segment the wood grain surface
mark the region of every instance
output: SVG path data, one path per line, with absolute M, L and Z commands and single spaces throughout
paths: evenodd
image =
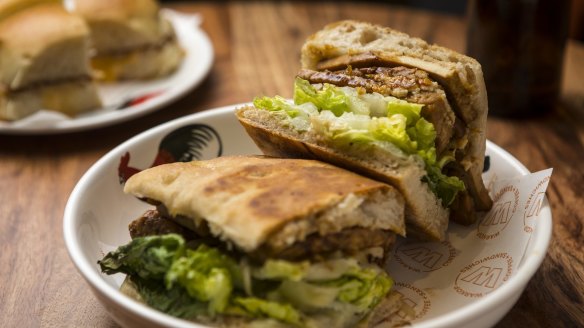
M 214 43 L 216 58 L 212 71 L 203 84 L 183 98 L 161 110 L 130 122 L 86 132 L 49 136 L 0 136 L 0 327 L 116 327 L 69 259 L 62 236 L 62 220 L 65 204 L 74 186 L 87 169 L 104 154 L 127 139 L 158 124 L 189 114 L 220 106 L 249 101 L 257 95 L 276 95 L 291 97 L 293 77 L 298 69 L 300 47 L 306 37 L 327 23 L 346 18 L 358 19 L 386 25 L 438 44 L 463 52 L 465 47 L 465 18 L 373 2 L 185 2 L 164 4 L 177 10 L 200 14 L 204 20 L 202 26 Z M 561 105 L 546 116 L 520 120 L 490 118 L 488 124 L 488 138 L 508 151 L 533 171 L 553 167 L 554 171 L 547 195 L 553 211 L 553 237 L 547 257 L 516 305 L 499 323 L 498 327 L 567 327 L 584 326 L 584 169 L 584 45 L 570 40 L 566 55 Z

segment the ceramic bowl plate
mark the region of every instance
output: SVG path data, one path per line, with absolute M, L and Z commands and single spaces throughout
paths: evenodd
M 201 83 L 211 69 L 214 56 L 213 47 L 207 35 L 199 28 L 200 16 L 182 14 L 176 11 L 164 10 L 163 14 L 174 26 L 180 45 L 185 51 L 185 58 L 176 71 L 168 77 L 153 80 L 141 81 L 131 81 L 118 83 L 100 84 L 99 91 L 104 107 L 70 118 L 54 111 L 42 110 L 26 118 L 13 122 L 0 122 L 0 134 L 51 134 L 92 129 L 126 121 L 132 119 L 161 108 L 173 101 L 181 97 Z
M 71 258 L 98 298 L 116 321 L 123 326 L 138 326 L 144 324 L 166 327 L 202 327 L 164 314 L 137 303 L 117 291 L 125 276 L 120 274 L 109 276 L 100 273 L 97 261 L 110 251 L 130 240 L 127 228 L 128 223 L 149 207 L 135 198 L 123 193 L 119 180 L 128 170 L 143 169 L 151 166 L 160 147 L 193 137 L 196 141 L 189 154 L 187 159 L 209 159 L 219 155 L 260 154 L 258 149 L 239 124 L 233 112 L 237 105 L 207 111 L 175 120 L 149 130 L 127 141 L 111 151 L 92 166 L 80 180 L 69 198 L 64 215 L 64 238 Z M 527 251 L 516 272 L 500 287 L 487 295 L 453 311 L 442 313 L 429 319 L 416 322 L 413 326 L 426 327 L 486 327 L 495 324 L 513 305 L 544 258 L 551 234 L 551 214 L 549 204 L 544 200 L 537 226 L 527 247 Z M 529 174 L 528 170 L 512 156 L 499 147 L 489 142 L 487 146 L 487 154 L 490 158 L 490 168 L 501 178 Z

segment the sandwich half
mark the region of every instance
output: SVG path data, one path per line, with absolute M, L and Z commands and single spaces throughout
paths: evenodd
M 27 7 L 10 6 L 1 8 L 8 14 L 0 21 L 0 120 L 18 120 L 42 109 L 59 111 L 71 116 L 102 106 L 95 83 L 93 82 L 88 60 L 89 31 L 84 21 L 80 18 L 67 12 L 60 4 L 38 4 Z
M 103 272 L 110 274 L 123 272 L 128 276 L 121 290 L 128 295 L 160 311 L 186 319 L 218 326 L 323 327 L 338 327 L 373 326 L 401 310 L 403 305 L 398 294 L 392 292 L 393 281 L 384 268 L 396 235 L 404 233 L 404 200 L 393 187 L 322 162 L 297 159 L 279 159 L 260 156 L 234 156 L 210 160 L 165 164 L 137 173 L 126 182 L 123 190 L 155 206 L 130 224 L 131 242 L 106 255 L 99 263 Z
M 476 221 L 476 212 L 488 210 L 493 204 L 481 178 L 484 158 L 487 109 L 486 93 L 480 64 L 473 59 L 442 47 L 432 45 L 392 29 L 355 21 L 344 21 L 329 25 L 309 38 L 302 48 L 302 69 L 296 77 L 293 104 L 279 97 L 255 98 L 254 105 L 238 109 L 237 117 L 260 148 L 267 155 L 285 157 L 312 158 L 329 162 L 394 185 L 406 198 L 406 218 L 408 235 L 431 240 L 444 240 L 449 218 L 457 222 L 468 224 Z
M 111 81 L 142 79 L 149 79 L 167 76 L 176 70 L 184 56 L 183 50 L 178 43 L 174 29 L 170 22 L 161 15 L 158 3 L 153 0 L 74 0 L 73 12 L 82 16 L 90 26 L 93 53 L 91 59 L 92 66 L 100 80 Z

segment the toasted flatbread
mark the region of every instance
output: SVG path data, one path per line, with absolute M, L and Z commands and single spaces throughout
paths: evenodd
M 311 160 L 280 159 L 258 156 L 219 157 L 213 160 L 174 163 L 157 166 L 136 174 L 125 183 L 124 191 L 139 197 L 162 203 L 171 216 L 181 216 L 190 218 L 198 222 L 202 220 L 208 224 L 213 234 L 247 252 L 255 251 L 269 238 L 277 237 L 290 244 L 316 232 L 322 235 L 340 231 L 345 228 L 354 227 L 388 230 L 405 235 L 404 214 L 404 202 L 402 196 L 391 186 L 356 174 L 329 164 Z

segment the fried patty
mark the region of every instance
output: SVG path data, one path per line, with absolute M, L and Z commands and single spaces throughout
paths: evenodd
M 266 244 L 248 255 L 251 259 L 262 262 L 268 259 L 282 259 L 292 261 L 299 261 L 307 259 L 318 260 L 331 254 L 339 252 L 345 255 L 353 255 L 365 250 L 378 247 L 384 250 L 384 255 L 388 253 L 395 240 L 395 234 L 391 231 L 353 227 L 322 236 L 315 233 L 308 236 L 304 240 L 296 242 L 286 247 L 274 248 Z M 188 242 L 202 240 L 209 241 L 209 236 L 203 236 L 174 222 L 175 221 L 163 215 L 157 210 L 148 210 L 140 217 L 133 221 L 129 225 L 130 234 L 132 238 L 173 233 L 181 235 Z M 217 245 L 220 241 L 215 239 L 212 244 Z
M 293 261 L 298 261 L 306 259 L 318 259 L 336 252 L 339 252 L 345 255 L 354 255 L 364 250 L 376 247 L 381 247 L 385 251 L 389 250 L 394 241 L 395 236 L 392 232 L 378 229 L 370 229 L 358 227 L 353 227 L 342 230 L 338 232 L 322 236 L 318 234 L 312 234 L 302 241 L 298 241 L 291 245 L 280 249 L 278 248 L 262 247 L 249 256 L 253 258 L 264 260 L 270 258 L 275 258 Z
M 171 220 L 162 217 L 157 210 L 148 210 L 141 216 L 130 223 L 128 227 L 131 238 L 133 239 L 141 237 L 174 233 L 183 236 L 187 241 L 198 237 L 195 233 L 185 228 Z

